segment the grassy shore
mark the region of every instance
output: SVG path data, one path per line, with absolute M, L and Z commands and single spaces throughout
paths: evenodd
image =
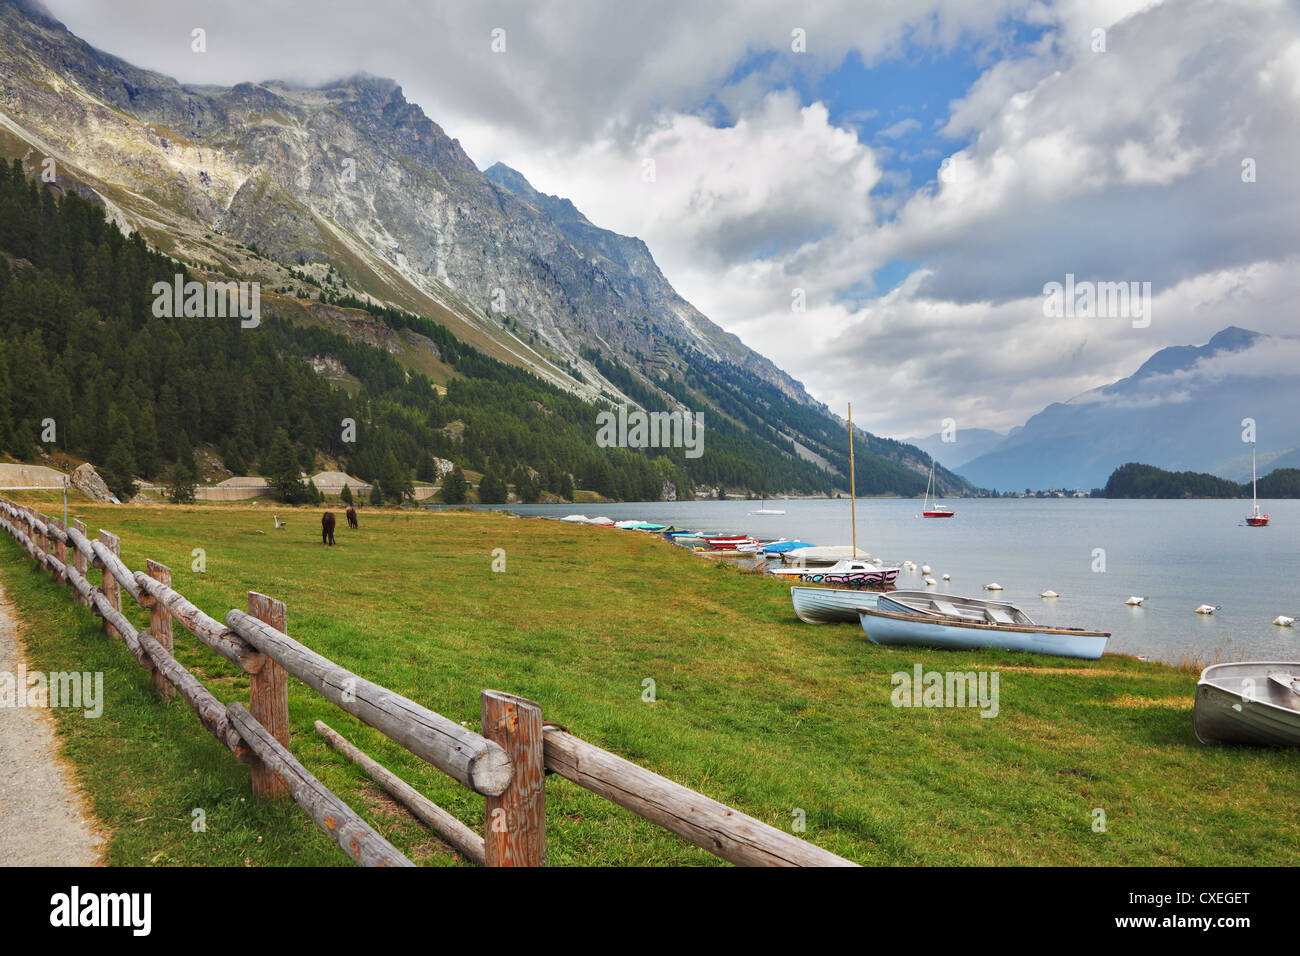
M 802 625 L 791 613 L 788 586 L 686 552 L 646 534 L 481 513 L 363 510 L 358 532 L 339 527 L 335 549 L 320 546 L 318 511 L 278 508 L 288 529 L 274 532 L 268 506 L 99 506 L 77 501 L 71 512 L 121 535 L 123 558 L 136 570 L 150 557 L 172 567 L 173 586 L 218 620 L 256 589 L 287 602 L 289 633 L 333 660 L 477 730 L 480 689 L 492 687 L 531 698 L 575 734 L 785 830 L 803 810 L 808 840 L 863 864 L 1295 864 L 1300 862 L 1300 821 L 1293 809 L 1298 752 L 1202 747 L 1190 731 L 1194 672 L 1117 656 L 1086 663 L 1017 653 L 892 650 L 871 645 L 856 625 Z M 349 862 L 292 803 L 266 804 L 251 797 L 248 771 L 204 731 L 183 701 L 163 702 L 120 642 L 110 642 L 94 617 L 0 534 L 0 580 L 24 623 L 32 669 L 104 671 L 106 701 L 102 718 L 55 710 L 64 744 L 100 819 L 112 833 L 106 859 L 113 864 L 309 865 Z M 439 865 L 463 862 L 320 741 L 311 725 L 322 718 L 472 827 L 482 827 L 482 801 L 290 678 L 291 748 L 302 762 L 415 861 Z M 712 856 L 557 777 L 547 782 L 547 830 L 551 864 L 709 864 Z M 999 713 L 987 720 L 975 709 L 904 709 L 891 705 L 891 675 L 918 665 L 938 671 L 990 670 L 1000 673 Z M 178 628 L 176 655 L 224 701 L 247 700 L 247 678 Z M 493 572 L 494 549 L 504 549 L 506 571 Z M 203 549 L 206 572 L 193 572 L 194 549 Z M 655 702 L 642 700 L 645 678 L 655 681 Z M 195 809 L 204 811 L 206 831 L 194 832 Z M 1097 808 L 1105 812 L 1105 832 L 1094 830 Z

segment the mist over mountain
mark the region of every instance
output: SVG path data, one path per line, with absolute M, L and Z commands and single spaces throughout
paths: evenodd
M 1293 466 L 1300 458 L 1300 422 L 1293 413 L 1300 400 L 1300 338 L 1265 335 L 1238 327 L 1227 327 L 1203 344 L 1159 349 L 1129 377 L 1045 408 L 989 451 L 963 464 L 960 472 L 975 484 L 1000 490 L 1102 487 L 1113 470 L 1127 462 L 1140 462 L 1171 471 L 1205 472 L 1235 481 L 1250 480 L 1251 446 L 1243 441 L 1243 419 L 1255 420 L 1260 474 L 1277 467 Z

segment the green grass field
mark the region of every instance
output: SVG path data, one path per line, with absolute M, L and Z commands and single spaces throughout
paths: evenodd
M 1300 817 L 1293 806 L 1300 752 L 1201 747 L 1190 730 L 1194 672 L 1113 656 L 1086 663 L 1016 653 L 889 650 L 870 644 L 856 625 L 803 625 L 792 615 L 788 587 L 636 533 L 482 513 L 363 510 L 358 532 L 340 525 L 335 549 L 321 547 L 317 510 L 277 508 L 289 527 L 276 533 L 268 506 L 99 506 L 78 502 L 72 512 L 121 535 L 123 559 L 136 570 L 150 557 L 171 567 L 174 587 L 218 620 L 256 589 L 287 602 L 289 634 L 344 666 L 478 730 L 480 689 L 494 688 L 526 696 L 579 736 L 785 830 L 803 810 L 808 840 L 863 864 L 1300 864 Z M 23 622 L 32 669 L 104 671 L 106 703 L 100 719 L 56 709 L 65 749 L 111 838 L 106 862 L 122 865 L 351 865 L 292 802 L 269 804 L 252 798 L 248 770 L 204 731 L 184 701 L 163 702 L 123 645 L 106 637 L 98 620 L 0 534 L 0 580 Z M 482 828 L 483 801 L 290 678 L 291 748 L 300 761 L 418 864 L 447 865 L 464 862 L 315 736 L 312 721 L 321 718 L 472 827 Z M 713 856 L 553 775 L 547 782 L 547 846 L 551 865 L 711 864 Z M 919 664 L 930 671 L 998 670 L 999 714 L 987 720 L 975 709 L 905 709 L 891 705 L 891 675 Z M 177 627 L 176 654 L 222 701 L 247 701 L 247 678 Z M 206 572 L 191 571 L 195 549 L 204 549 Z M 491 570 L 497 548 L 505 549 L 505 572 Z M 643 701 L 644 679 L 655 681 L 656 701 Z M 191 828 L 196 808 L 206 814 L 206 831 Z M 1095 809 L 1105 811 L 1105 832 L 1094 831 Z

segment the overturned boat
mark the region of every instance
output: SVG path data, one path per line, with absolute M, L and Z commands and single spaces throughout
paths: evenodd
M 809 586 L 792 586 L 791 595 L 795 614 L 802 621 L 813 624 L 846 622 L 855 623 L 859 622 L 858 608 L 876 607 L 880 594 L 864 590 Z
M 859 608 L 859 619 L 865 633 L 873 643 L 885 645 L 906 645 L 953 649 L 1003 648 L 1087 659 L 1100 659 L 1110 634 L 1073 628 L 1055 628 L 1037 624 L 1012 604 L 920 591 L 900 591 L 878 595 L 876 608 Z
M 1283 746 L 1300 746 L 1300 662 L 1241 662 L 1211 665 L 1203 670 L 1197 685 L 1193 713 L 1193 730 L 1201 743 L 1238 743 Z

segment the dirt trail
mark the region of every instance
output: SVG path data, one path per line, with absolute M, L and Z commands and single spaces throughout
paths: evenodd
M 99 864 L 103 840 L 85 796 L 77 789 L 72 775 L 59 754 L 53 715 L 45 708 L 0 706 L 0 866 L 87 866 Z M 15 616 L 0 587 L 0 673 L 6 692 L 21 668 L 26 669 L 25 649 L 19 637 Z

